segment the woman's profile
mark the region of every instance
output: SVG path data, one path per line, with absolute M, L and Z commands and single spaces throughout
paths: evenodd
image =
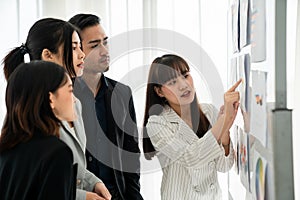
M 33 62 L 21 64 L 11 75 L 8 81 L 5 98 L 7 111 L 5 120 L 1 131 L 0 142 L 0 199 L 6 200 L 19 199 L 32 199 L 49 200 L 57 199 L 66 200 L 75 199 L 76 179 L 76 172 L 77 166 L 73 167 L 73 155 L 71 149 L 63 142 L 59 138 L 59 129 L 61 125 L 61 120 L 74 120 L 76 116 L 74 110 L 74 99 L 71 79 L 63 68 L 55 63 L 42 61 L 35 61 Z

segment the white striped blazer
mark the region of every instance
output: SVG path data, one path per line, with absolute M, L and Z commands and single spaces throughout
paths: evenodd
M 163 173 L 161 188 L 161 194 L 162 200 L 207 200 L 222 199 L 221 190 L 218 182 L 217 171 L 224 172 L 229 171 L 233 164 L 234 160 L 232 142 L 230 145 L 230 152 L 228 156 L 225 156 L 225 151 L 222 145 L 218 144 L 210 129 L 200 140 L 189 126 L 167 105 L 161 114 L 150 116 L 146 128 L 151 141 L 153 145 L 158 152 L 157 155 L 161 165 Z M 218 114 L 218 110 L 213 106 L 209 104 L 201 104 L 201 108 L 212 126 L 216 122 Z

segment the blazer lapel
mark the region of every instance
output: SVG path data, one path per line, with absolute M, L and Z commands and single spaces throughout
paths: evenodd
M 107 126 L 107 136 L 115 145 L 119 146 L 118 142 L 116 138 L 116 126 L 112 112 L 111 108 L 112 104 L 111 106 L 112 90 L 113 92 L 112 87 L 109 83 L 108 86 L 108 88 L 105 93 L 105 100 L 106 106 Z
M 71 129 L 69 124 L 67 123 L 69 122 L 63 121 L 62 122 L 62 123 L 64 127 L 65 131 L 66 129 L 67 135 L 68 133 L 71 137 L 72 138 L 78 143 L 81 148 L 82 148 L 81 144 L 78 139 L 77 136 L 72 133 L 73 131 Z
M 172 124 L 177 126 L 176 129 L 183 140 L 190 144 L 192 144 L 193 143 L 199 139 L 198 137 L 190 127 L 180 118 L 174 110 L 169 107 L 168 107 L 163 111 L 163 115 L 167 118 L 165 119 L 170 122 Z
M 75 122 L 74 120 L 74 125 L 76 137 L 77 140 L 80 145 L 81 148 L 83 152 L 85 152 L 86 146 L 86 138 L 82 138 L 85 137 L 85 132 L 83 122 L 82 123 L 78 122 L 78 120 L 76 120 Z M 79 134 L 80 133 L 82 134 Z

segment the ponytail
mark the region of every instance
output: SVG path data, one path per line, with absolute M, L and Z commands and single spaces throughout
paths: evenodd
M 19 65 L 19 64 L 24 63 L 24 55 L 28 53 L 29 53 L 28 49 L 25 44 L 23 44 L 19 47 L 17 47 L 15 48 L 7 54 L 3 60 L 4 67 L 3 69 L 6 81 L 8 79 L 12 73 Z

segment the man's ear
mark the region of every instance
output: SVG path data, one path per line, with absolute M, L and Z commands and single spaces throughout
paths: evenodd
M 42 54 L 41 56 L 42 60 L 48 61 L 52 61 L 53 60 L 53 56 L 52 52 L 48 49 L 43 49 Z
M 154 89 L 156 93 L 159 97 L 164 97 L 163 92 L 162 94 L 161 88 L 155 86 Z

